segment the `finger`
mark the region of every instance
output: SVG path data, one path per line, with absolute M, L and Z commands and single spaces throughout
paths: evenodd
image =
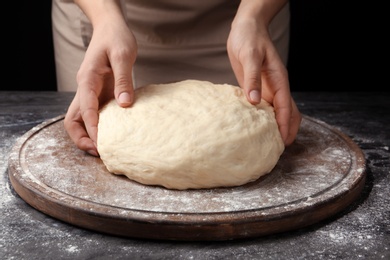
M 231 41 L 231 36 L 229 36 L 227 47 L 228 54 L 231 65 L 237 80 L 245 95 L 248 101 L 253 104 L 258 104 L 261 100 L 262 91 L 261 84 L 261 73 L 262 63 L 263 59 L 260 58 L 260 54 L 252 48 L 237 48 L 235 40 Z
M 119 105 L 123 107 L 128 107 L 133 103 L 134 99 L 134 93 L 132 73 L 133 62 L 132 59 L 128 60 L 123 58 L 111 63 L 112 68 L 114 77 L 114 82 L 115 90 L 114 88 L 115 97 Z
M 264 86 L 264 99 L 271 101 L 273 106 L 275 110 L 275 115 L 279 128 L 280 133 L 285 145 L 289 145 L 295 138 L 294 132 L 291 128 L 293 122 L 296 127 L 295 121 L 292 120 L 293 112 L 295 113 L 298 111 L 296 106 L 291 96 L 287 70 L 283 64 L 279 57 L 275 52 L 271 53 L 268 60 L 272 62 L 267 63 L 267 70 L 262 73 L 263 82 Z
M 288 94 L 289 93 L 282 93 L 286 91 L 281 90 L 276 93 L 273 101 L 273 105 L 275 110 L 275 114 L 276 120 L 278 124 L 280 133 L 284 143 L 286 145 L 288 140 L 290 124 L 291 112 L 292 105 L 291 103 L 291 99 Z
M 231 44 L 228 44 L 228 55 L 230 62 L 231 65 L 239 86 L 243 86 L 244 84 L 244 79 L 242 66 L 238 59 L 237 60 L 235 52 L 231 50 L 233 48 L 229 45 Z
M 247 98 L 250 103 L 254 104 L 258 104 L 261 100 L 262 90 L 261 73 L 262 65 L 259 58 L 257 54 L 251 53 L 253 54 L 247 54 L 243 59 L 241 63 L 243 70 L 243 76 L 244 78 L 242 87 Z
M 101 83 L 96 82 L 94 85 L 91 81 L 86 80 L 86 81 L 79 83 L 79 98 L 80 112 L 81 122 L 83 122 L 86 131 L 89 137 L 92 141 L 96 148 L 97 141 L 98 121 L 99 98 L 98 99 L 101 88 Z
M 75 97 L 69 107 L 64 120 L 64 126 L 69 136 L 79 149 L 86 151 L 92 155 L 98 156 L 97 150 L 95 145 L 88 135 L 82 121 L 81 116 L 79 112 L 78 102 L 78 97 Z
M 285 145 L 289 135 L 290 121 L 292 113 L 292 100 L 288 80 L 287 71 L 283 70 L 281 66 L 272 68 L 269 66 L 269 71 L 263 74 L 264 80 L 264 84 L 270 87 L 265 87 L 264 95 L 264 99 L 269 100 L 273 106 L 275 110 L 275 114 L 276 120 L 278 124 L 280 133 Z
M 293 99 L 291 99 L 292 109 L 292 111 L 290 121 L 289 130 L 288 135 L 285 141 L 285 144 L 286 146 L 292 144 L 296 137 L 299 131 L 301 122 L 302 120 L 302 116 L 298 109 L 296 104 Z

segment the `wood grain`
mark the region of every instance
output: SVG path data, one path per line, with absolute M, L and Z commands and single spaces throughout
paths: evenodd
M 55 218 L 83 228 L 105 233 L 129 237 L 174 240 L 227 240 L 262 236 L 292 230 L 310 225 L 335 215 L 359 197 L 365 182 L 365 158 L 359 147 L 345 134 L 321 121 L 304 116 L 301 128 L 295 143 L 286 149 L 273 171 L 256 181 L 239 187 L 197 190 L 178 191 L 156 186 L 146 186 L 108 172 L 99 158 L 90 156 L 77 149 L 71 141 L 63 128 L 63 116 L 59 116 L 34 127 L 18 140 L 11 151 L 9 161 L 9 174 L 12 186 L 22 199 L 38 210 Z

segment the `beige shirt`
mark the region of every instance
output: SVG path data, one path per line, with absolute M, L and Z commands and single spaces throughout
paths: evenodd
M 133 32 L 138 42 L 138 53 L 133 73 L 136 88 L 151 83 L 163 83 L 189 79 L 207 80 L 216 83 L 224 83 L 237 84 L 236 80 L 229 61 L 226 49 L 226 43 L 232 21 L 238 8 L 240 0 L 209 0 L 205 1 L 151 0 L 122 0 L 122 8 L 129 27 Z M 53 0 L 52 15 L 58 89 L 60 91 L 75 91 L 77 86 L 75 79 L 78 70 L 92 34 L 92 27 L 88 20 L 78 7 L 70 0 Z M 270 26 L 270 32 L 273 40 L 283 60 L 287 62 L 289 35 L 289 7 L 287 4 L 274 19 Z

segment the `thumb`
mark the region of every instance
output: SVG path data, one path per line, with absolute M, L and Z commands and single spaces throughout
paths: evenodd
M 247 100 L 252 104 L 256 104 L 260 103 L 262 94 L 261 91 L 262 87 L 261 82 L 261 66 L 253 61 L 251 61 L 243 64 L 243 70 L 244 78 L 242 87 L 246 96 Z
M 112 62 L 111 64 L 114 76 L 114 92 L 115 98 L 118 103 L 121 107 L 128 107 L 133 103 L 134 99 L 133 74 L 132 75 L 133 68 L 133 64 L 124 60 L 116 62 Z
M 117 73 L 116 74 L 114 69 L 114 82 L 115 86 L 114 93 L 118 104 L 122 107 L 128 107 L 133 103 L 134 99 L 134 94 L 133 81 L 132 70 L 131 68 L 128 70 L 123 70 Z

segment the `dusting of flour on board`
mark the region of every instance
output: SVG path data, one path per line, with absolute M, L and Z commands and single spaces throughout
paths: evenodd
M 266 215 L 268 208 L 283 211 L 294 209 L 298 205 L 310 206 L 321 200 L 324 196 L 331 197 L 349 188 L 348 182 L 344 179 L 350 175 L 350 170 L 356 163 L 346 142 L 331 131 L 307 120 L 303 120 L 301 130 L 295 143 L 291 146 L 286 148 L 278 163 L 271 173 L 255 181 L 242 186 L 225 188 L 178 191 L 155 186 L 147 186 L 134 182 L 123 176 L 119 176 L 109 173 L 99 158 L 90 156 L 77 149 L 71 141 L 60 124 L 55 124 L 43 129 L 38 134 L 32 135 L 21 151 L 23 177 L 41 186 L 55 198 L 78 207 L 83 207 L 93 211 L 96 204 L 105 205 L 118 214 L 125 214 L 129 210 L 133 211 L 168 213 L 186 214 L 193 213 L 227 213 L 240 211 L 263 210 Z M 358 175 L 365 170 L 359 169 L 352 174 Z

